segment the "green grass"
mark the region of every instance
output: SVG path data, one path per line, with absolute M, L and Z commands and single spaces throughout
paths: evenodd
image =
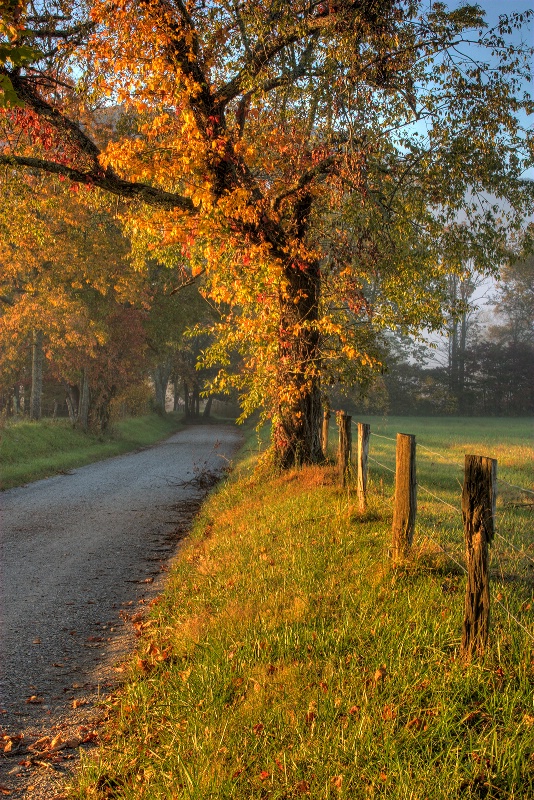
M 358 514 L 353 490 L 340 490 L 333 466 L 306 468 L 276 478 L 254 469 L 253 443 L 234 473 L 206 503 L 172 570 L 166 592 L 153 606 L 123 688 L 109 701 L 109 714 L 99 750 L 86 756 L 68 797 L 162 800 L 189 798 L 283 799 L 288 798 L 387 798 L 391 800 L 444 800 L 449 798 L 524 799 L 534 797 L 534 629 L 532 624 L 533 574 L 527 570 L 494 586 L 493 599 L 501 598 L 493 616 L 491 640 L 485 659 L 467 665 L 459 658 L 464 586 L 463 572 L 439 549 L 441 502 L 423 501 L 411 562 L 394 569 L 388 556 L 392 512 L 390 472 L 372 470 L 368 511 Z M 460 454 L 462 439 L 425 421 L 429 444 L 441 452 L 453 438 Z M 516 442 L 506 441 L 523 486 L 530 475 L 518 431 Z M 491 430 L 472 420 L 464 432 L 469 448 L 491 443 Z M 450 489 L 436 457 L 424 480 L 442 482 L 439 493 L 457 503 L 457 486 Z M 371 452 L 381 461 L 375 446 L 393 443 L 373 438 Z M 423 436 L 423 430 L 404 426 L 402 430 Z M 532 529 L 521 547 L 532 548 Z
M 175 415 L 169 414 L 164 417 L 149 415 L 121 420 L 114 427 L 113 432 L 105 436 L 87 434 L 73 427 L 67 419 L 55 420 L 49 419 L 38 422 L 23 421 L 14 423 L 5 422 L 0 430 L 0 442 L 1 488 L 7 489 L 89 463 L 153 444 L 181 428 L 181 423 Z

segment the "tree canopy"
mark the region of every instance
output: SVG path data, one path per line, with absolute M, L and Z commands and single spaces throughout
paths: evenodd
M 530 50 L 508 42 L 511 31 L 527 24 L 530 14 L 502 16 L 495 30 L 486 29 L 481 8 L 470 4 L 451 11 L 443 4 L 404 0 L 223 2 L 170 0 L 116 0 L 21 2 L 10 0 L 4 6 L 0 67 L 5 109 L 2 113 L 0 165 L 58 175 L 128 200 L 124 219 L 137 254 L 157 252 L 162 264 L 185 260 L 193 274 L 203 274 L 204 290 L 218 309 L 217 342 L 203 360 L 223 363 L 215 386 L 239 385 L 247 410 L 261 404 L 272 419 L 276 458 L 281 467 L 322 458 L 319 434 L 321 386 L 344 377 L 361 380 L 381 363 L 380 331 L 394 326 L 408 332 L 442 325 L 447 273 L 471 259 L 480 270 L 495 268 L 509 246 L 509 235 L 532 209 L 534 192 L 522 174 L 533 162 L 532 136 L 521 123 L 534 106 L 523 89 L 530 69 Z M 243 370 L 236 378 L 226 368 L 232 347 L 241 353 Z M 22 47 L 35 49 L 23 59 L 8 53 Z

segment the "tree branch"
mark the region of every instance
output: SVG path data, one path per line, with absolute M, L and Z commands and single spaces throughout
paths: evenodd
M 190 198 L 176 194 L 145 184 L 123 180 L 110 171 L 103 172 L 100 168 L 98 172 L 80 170 L 63 164 L 38 158 L 0 154 L 0 164 L 15 167 L 25 167 L 63 176 L 74 182 L 93 185 L 111 193 L 127 199 L 137 199 L 149 205 L 167 208 L 178 208 L 190 214 L 197 214 L 198 210 Z
M 272 208 L 276 213 L 284 200 L 300 191 L 308 185 L 317 177 L 328 174 L 337 161 L 339 157 L 336 153 L 335 155 L 330 156 L 302 174 L 296 184 L 290 187 L 286 190 L 278 195 L 272 202 Z

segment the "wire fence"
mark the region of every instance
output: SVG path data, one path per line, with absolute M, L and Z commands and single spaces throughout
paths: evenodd
M 498 591 L 493 600 L 509 621 L 515 624 L 534 642 L 533 632 L 521 620 L 515 607 L 523 596 L 513 597 L 514 609 L 509 598 L 509 587 L 522 589 L 523 593 L 532 597 L 534 589 L 534 533 L 528 520 L 523 517 L 534 507 L 534 503 L 530 499 L 534 494 L 533 490 L 498 477 L 499 493 L 507 486 L 506 497 L 502 499 L 497 520 L 499 530 L 494 533 L 497 540 L 491 550 L 491 564 L 492 582 L 497 585 Z M 464 467 L 447 454 L 417 442 L 417 452 L 422 452 L 423 460 L 419 459 L 418 466 L 426 477 L 439 478 L 440 486 L 431 488 L 417 480 L 417 489 L 435 502 L 426 504 L 418 512 L 418 524 L 419 534 L 429 541 L 463 573 L 468 573 L 465 564 L 461 493 L 462 484 L 458 478 L 458 471 L 463 472 Z M 383 462 L 390 460 L 395 465 L 395 448 L 388 449 L 387 441 L 396 444 L 396 438 L 370 431 L 370 436 L 384 442 L 378 446 L 380 460 L 368 453 L 368 461 L 387 473 L 395 475 L 395 467 Z M 458 497 L 458 505 L 438 495 L 439 490 Z M 426 458 L 427 454 L 439 460 L 439 474 L 435 472 L 436 464 Z M 510 489 L 518 502 L 510 503 Z M 435 503 L 439 504 L 441 511 L 437 511 Z M 525 599 L 523 606 L 531 606 Z M 455 471 L 447 473 L 447 468 L 451 468 Z

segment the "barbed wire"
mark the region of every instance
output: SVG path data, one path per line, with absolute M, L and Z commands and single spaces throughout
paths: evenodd
M 466 567 L 458 561 L 451 555 L 449 551 L 444 548 L 435 538 L 431 536 L 427 533 L 425 533 L 425 537 L 434 543 L 448 558 L 452 561 L 466 574 L 468 573 Z
M 428 493 L 431 496 L 443 504 L 451 508 L 459 514 L 461 514 L 461 510 L 436 495 L 427 488 L 419 483 L 416 483 L 417 487 Z
M 534 495 L 534 491 L 525 488 L 512 484 L 505 480 L 501 478 L 498 478 L 498 482 L 503 483 L 511 487 L 512 488 L 518 489 L 519 491 Z
M 368 455 L 368 459 L 383 468 L 394 474 L 395 474 L 395 470 L 385 465 L 378 461 L 374 458 Z
M 373 431 L 370 431 L 370 435 L 373 436 L 390 441 L 396 442 L 396 439 L 391 437 L 386 436 L 374 433 Z M 354 423 L 352 424 L 356 424 L 358 423 Z
M 497 532 L 496 531 L 495 535 L 516 551 L 533 564 L 534 564 L 534 559 L 529 556 L 522 550 L 515 545 L 509 540 Z
M 445 460 L 450 464 L 456 467 L 461 470 L 465 468 L 457 462 L 448 459 L 442 454 L 432 450 L 429 448 L 417 442 L 417 449 L 425 451 L 429 453 Z
M 530 632 L 512 613 L 509 608 L 508 601 L 505 605 L 499 597 L 495 597 L 494 602 L 502 607 L 510 619 L 514 620 L 527 634 L 534 642 L 534 636 Z M 502 582 L 504 583 L 504 571 L 502 566 L 501 557 L 501 553 L 497 550 L 496 554 Z
M 517 619 L 501 601 L 494 597 L 494 602 L 502 607 L 508 616 L 513 620 L 522 628 L 532 641 L 534 641 L 534 635 Z

